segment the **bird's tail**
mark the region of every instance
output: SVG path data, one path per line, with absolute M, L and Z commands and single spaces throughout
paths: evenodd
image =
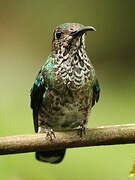
M 50 151 L 40 152 L 36 152 L 36 159 L 43 162 L 46 162 L 54 164 L 59 163 L 63 160 L 65 153 L 66 149 L 61 149 L 63 150 L 56 150 Z

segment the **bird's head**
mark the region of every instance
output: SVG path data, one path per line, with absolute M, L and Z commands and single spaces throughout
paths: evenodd
M 68 52 L 68 50 L 78 48 L 82 46 L 85 47 L 85 35 L 87 31 L 95 31 L 95 28 L 91 26 L 85 26 L 81 24 L 77 23 L 66 23 L 57 27 L 55 31 L 54 30 L 52 45 L 52 50 L 55 51 L 66 49 Z

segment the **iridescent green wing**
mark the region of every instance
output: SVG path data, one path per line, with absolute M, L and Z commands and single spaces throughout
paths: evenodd
M 38 115 L 39 109 L 44 97 L 45 94 L 46 93 L 44 92 L 48 90 L 47 83 L 48 85 L 47 80 L 48 79 L 54 78 L 53 77 L 51 73 L 53 69 L 53 62 L 52 64 L 53 57 L 51 56 L 49 56 L 46 61 L 45 65 L 43 65 L 37 76 L 36 81 L 35 79 L 34 84 L 32 88 L 31 89 L 31 107 L 33 110 L 33 116 L 35 132 L 38 132 Z

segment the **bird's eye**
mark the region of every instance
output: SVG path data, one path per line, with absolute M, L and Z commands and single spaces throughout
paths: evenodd
M 61 32 L 56 32 L 56 38 L 59 39 L 60 39 L 61 35 Z

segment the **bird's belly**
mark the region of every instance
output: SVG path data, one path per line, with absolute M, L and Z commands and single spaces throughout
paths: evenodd
M 69 129 L 77 127 L 83 123 L 87 118 L 88 114 L 88 112 L 84 110 L 79 110 L 79 108 L 73 105 L 69 104 L 65 104 L 65 106 L 61 106 L 57 111 L 57 109 L 53 110 L 50 112 L 45 111 L 44 116 L 42 113 L 42 117 L 40 114 L 39 117 L 39 122 L 42 122 L 43 125 L 44 123 L 48 126 L 55 130 L 62 129 Z
M 87 121 L 88 115 L 91 105 L 91 99 L 90 97 L 91 93 L 90 93 L 86 95 L 75 94 L 75 96 L 62 96 L 64 97 L 56 96 L 50 96 L 51 98 L 48 97 L 48 99 L 46 98 L 43 102 L 39 111 L 39 115 L 38 119 L 39 125 L 42 124 L 46 125 L 50 127 L 54 130 L 61 129 L 70 129 L 75 128 L 82 124 L 85 121 Z

